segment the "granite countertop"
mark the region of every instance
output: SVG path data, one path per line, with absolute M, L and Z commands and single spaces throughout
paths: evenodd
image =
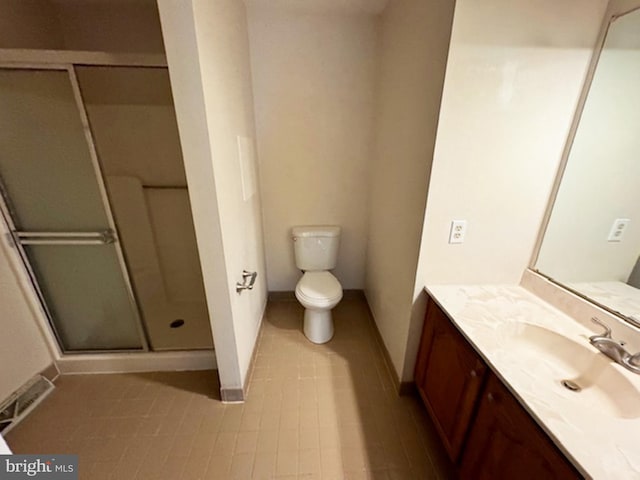
M 484 286 L 428 285 L 426 289 L 433 299 L 441 306 L 461 332 L 581 473 L 595 479 L 623 479 L 640 478 L 640 377 L 608 359 L 589 344 L 588 337 L 595 332 L 566 315 L 519 286 Z M 573 392 L 561 386 L 560 381 L 567 378 L 574 380 L 582 387 L 582 392 Z

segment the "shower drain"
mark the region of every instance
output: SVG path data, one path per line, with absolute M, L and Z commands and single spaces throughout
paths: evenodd
M 579 392 L 581 391 L 581 387 L 576 383 L 574 381 L 565 379 L 561 381 L 561 384 L 566 388 L 571 391 L 575 392 Z

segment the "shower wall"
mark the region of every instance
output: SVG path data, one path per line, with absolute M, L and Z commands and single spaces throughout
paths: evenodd
M 97 67 L 77 67 L 77 74 L 88 116 L 130 273 L 152 350 L 201 349 L 212 348 L 212 340 L 179 139 L 167 70 L 163 68 Z

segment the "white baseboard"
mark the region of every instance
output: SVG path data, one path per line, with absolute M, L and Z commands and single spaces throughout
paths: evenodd
M 57 366 L 61 374 L 121 373 L 149 372 L 154 371 L 180 371 L 217 369 L 215 354 L 213 350 L 193 351 L 158 352 L 138 353 L 115 353 L 66 355 L 56 361 Z

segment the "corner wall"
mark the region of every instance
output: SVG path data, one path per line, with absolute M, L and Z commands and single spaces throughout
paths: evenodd
M 174 2 L 170 0 L 160 0 L 159 7 L 190 196 L 221 385 L 223 392 L 230 392 L 229 400 L 240 400 L 266 301 L 266 288 L 259 191 L 244 201 L 240 169 L 238 136 L 255 139 L 248 36 L 244 3 L 236 0 Z M 259 272 L 255 289 L 239 296 L 234 289 L 236 281 L 240 281 L 243 268 Z
M 418 346 L 426 299 L 423 289 L 426 284 L 502 283 L 517 284 L 529 263 L 567 137 L 606 6 L 606 0 L 571 0 L 563 2 L 548 0 L 533 3 L 525 0 L 493 0 L 489 2 L 457 0 L 456 8 L 422 238 L 414 294 L 415 301 L 405 360 L 404 379 L 411 379 Z M 448 245 L 449 227 L 452 219 L 467 219 L 468 227 L 465 244 Z
M 380 18 L 375 120 L 375 149 L 369 172 L 370 193 L 369 206 L 368 249 L 366 263 L 365 293 L 377 325 L 398 375 L 402 375 L 406 343 L 409 327 L 421 233 L 441 97 L 453 11 L 453 2 L 442 0 L 426 2 L 422 0 L 391 1 Z
M 448 61 L 417 271 L 410 334 L 407 342 L 403 379 L 412 379 L 426 303 L 425 284 L 497 283 L 516 284 L 529 264 L 582 86 L 606 6 L 606 0 L 572 0 L 560 3 L 546 0 L 534 4 L 525 0 L 495 0 L 480 3 L 472 0 L 457 0 Z M 450 222 L 455 219 L 469 222 L 465 243 L 456 245 L 448 244 Z
M 607 2 L 603 0 L 572 0 L 559 3 L 551 0 L 532 3 L 525 0 L 494 0 L 489 4 L 466 0 L 458 0 L 456 9 L 431 181 L 427 203 L 423 242 L 424 282 L 429 283 L 518 283 L 523 271 L 528 265 L 563 150 Z M 448 245 L 449 224 L 452 219 L 467 219 L 468 228 L 464 244 Z

